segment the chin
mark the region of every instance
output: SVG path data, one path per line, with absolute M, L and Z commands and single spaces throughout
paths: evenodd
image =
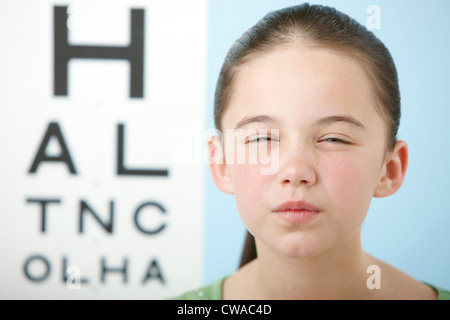
M 313 237 L 307 235 L 299 234 L 290 234 L 282 237 L 275 245 L 277 250 L 283 255 L 290 258 L 305 258 L 312 257 L 318 254 L 321 250 L 319 241 Z

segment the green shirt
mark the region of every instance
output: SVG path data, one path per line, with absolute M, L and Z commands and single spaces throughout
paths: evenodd
M 202 287 L 196 290 L 189 291 L 179 296 L 174 298 L 174 300 L 222 300 L 222 289 L 223 281 L 227 278 L 222 278 L 207 286 Z
M 223 282 L 226 278 L 222 278 L 207 286 L 202 287 L 198 289 L 187 292 L 173 299 L 175 300 L 222 300 L 222 288 Z M 438 294 L 438 300 L 450 300 L 450 291 L 447 291 L 426 283 L 429 286 L 435 290 Z

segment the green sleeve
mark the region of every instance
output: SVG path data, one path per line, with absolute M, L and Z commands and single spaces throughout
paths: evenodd
M 192 290 L 185 293 L 172 299 L 173 300 L 222 300 L 222 288 L 223 282 L 225 278 L 222 278 L 211 284 L 207 286 L 202 287 L 196 290 Z
M 450 291 L 445 290 L 430 284 L 431 283 L 423 282 L 424 283 L 436 291 L 438 295 L 437 300 L 450 300 Z
M 436 288 L 436 289 L 438 293 L 438 300 L 450 300 L 450 291 L 445 290 L 438 288 Z

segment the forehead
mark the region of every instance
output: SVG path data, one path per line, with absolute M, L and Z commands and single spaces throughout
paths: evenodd
M 284 114 L 292 119 L 313 119 L 328 113 L 338 113 L 353 114 L 361 118 L 376 115 L 375 103 L 372 98 L 371 82 L 357 61 L 350 57 L 327 49 L 290 45 L 292 46 L 282 46 L 265 53 L 252 56 L 238 71 L 233 86 L 233 92 L 223 119 L 223 126 L 228 128 L 241 118 L 255 113 L 274 114 Z

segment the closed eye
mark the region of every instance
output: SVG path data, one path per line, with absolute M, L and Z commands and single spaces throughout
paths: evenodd
M 335 143 L 348 144 L 352 144 L 349 141 L 338 138 L 333 137 L 329 137 L 324 139 L 318 142 L 328 142 Z
M 251 143 L 266 142 L 273 141 L 277 141 L 277 139 L 273 138 L 270 136 L 258 136 L 254 137 L 251 137 L 246 139 L 245 143 L 247 144 Z

